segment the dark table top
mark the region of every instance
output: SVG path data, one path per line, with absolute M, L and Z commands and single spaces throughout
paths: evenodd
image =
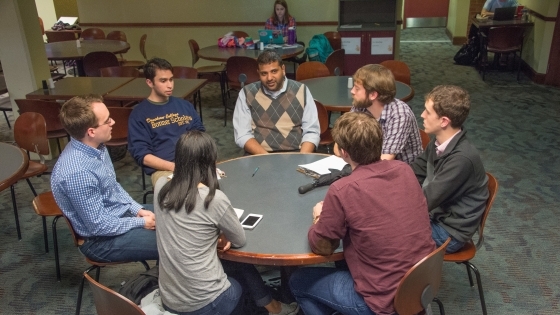
M 471 19 L 472 24 L 481 29 L 499 26 L 533 26 L 534 24 L 533 22 L 529 21 L 525 21 L 521 19 L 517 19 L 501 21 L 495 21 L 492 19 L 483 20 L 479 20 L 475 18 Z
M 314 99 L 322 103 L 328 111 L 349 111 L 352 106 L 352 96 L 348 87 L 348 79 L 351 76 L 329 76 L 327 77 L 315 78 L 302 81 L 309 89 Z M 413 88 L 406 84 L 398 81 L 396 81 L 396 98 L 406 102 L 412 99 L 414 92 Z
M 218 255 L 224 259 L 254 264 L 283 266 L 312 264 L 330 261 L 340 260 L 344 257 L 341 252 L 328 256 L 320 256 L 312 253 L 309 246 L 307 235 L 308 230 L 312 223 L 312 208 L 318 202 L 324 199 L 328 186 L 320 187 L 302 195 L 298 193 L 298 187 L 312 182 L 313 178 L 296 171 L 298 165 L 310 163 L 329 156 L 322 154 L 278 153 L 264 155 L 248 156 L 219 163 L 218 167 L 225 172 L 227 177 L 220 180 L 220 187 L 230 200 L 234 208 L 244 209 L 242 220 L 250 213 L 262 214 L 263 218 L 253 230 L 246 230 L 247 243 L 243 248 L 233 249 Z M 256 167 L 260 167 L 254 177 L 250 176 L 254 173 Z
M 26 95 L 26 99 L 38 99 L 57 100 L 55 99 L 67 100 L 75 96 L 93 93 L 104 96 L 108 93 L 118 88 L 135 79 L 132 77 L 69 77 L 55 82 L 55 88 L 46 90 L 39 89 Z M 144 95 L 146 96 L 150 93 Z
M 81 47 L 78 48 L 75 40 L 49 43 L 45 44 L 45 46 L 48 60 L 71 60 L 82 59 L 87 54 L 91 52 L 102 51 L 106 51 L 114 53 L 126 53 L 130 48 L 129 43 L 123 41 L 100 39 L 98 40 L 87 40 L 81 41 Z
M 223 62 L 227 62 L 228 59 L 233 56 L 245 56 L 250 57 L 256 59 L 262 51 L 257 49 L 237 48 L 224 48 L 218 47 L 218 45 L 201 48 L 198 52 L 199 57 L 203 59 L 216 61 Z M 282 60 L 296 56 L 304 51 L 304 46 L 299 46 L 296 48 L 281 48 L 275 49 L 281 56 Z
M 135 78 L 130 82 L 112 91 L 103 97 L 108 100 L 125 101 L 141 101 L 145 99 L 150 95 L 151 89 L 146 83 L 146 79 L 142 78 Z M 174 83 L 173 96 L 184 99 L 191 96 L 203 87 L 207 80 L 205 79 L 183 79 L 175 78 Z
M 21 149 L 16 146 L 6 143 L 0 142 L 0 159 L 1 163 L 0 170 L 0 192 L 13 184 L 19 180 L 22 175 L 26 172 L 28 165 L 28 157 Z

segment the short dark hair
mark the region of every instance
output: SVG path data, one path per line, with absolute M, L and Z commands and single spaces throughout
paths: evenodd
M 78 140 L 82 140 L 85 136 L 88 129 L 97 125 L 98 124 L 98 120 L 92 109 L 92 104 L 98 102 L 103 104 L 103 99 L 101 95 L 95 94 L 88 94 L 90 95 L 78 96 L 73 97 L 62 105 L 59 116 L 61 123 L 70 136 Z
M 148 79 L 153 82 L 154 79 L 156 74 L 156 70 L 168 70 L 173 71 L 172 65 L 166 60 L 161 58 L 155 58 L 149 59 L 143 67 L 145 78 Z
M 196 205 L 199 196 L 198 191 L 198 184 L 201 183 L 205 185 L 209 188 L 209 192 L 204 201 L 204 206 L 206 210 L 213 199 L 216 191 L 219 187 L 216 171 L 217 147 L 214 140 L 209 134 L 197 130 L 193 130 L 186 133 L 182 134 L 175 147 L 175 168 L 173 178 L 163 186 L 158 197 L 158 202 L 162 209 L 180 211 L 184 206 L 188 214 L 192 211 Z
M 258 66 L 268 64 L 275 62 L 278 62 L 280 66 L 284 65 L 283 61 L 281 57 L 278 53 L 273 50 L 265 50 L 258 56 L 257 61 Z
M 396 95 L 396 86 L 394 76 L 390 70 L 379 64 L 368 64 L 358 69 L 352 79 L 363 86 L 368 95 L 373 92 L 378 92 L 378 100 L 384 104 L 392 102 Z
M 361 165 L 371 164 L 380 160 L 383 138 L 381 127 L 377 120 L 366 114 L 357 112 L 351 112 L 343 115 L 336 121 L 332 131 L 332 137 L 339 147 L 348 153 L 353 161 Z
M 468 115 L 470 110 L 470 97 L 467 91 L 460 87 L 452 85 L 440 85 L 433 88 L 425 97 L 425 101 L 432 100 L 434 104 L 433 107 L 436 114 L 440 117 L 446 116 L 451 122 L 451 127 L 458 128 L 462 126 Z

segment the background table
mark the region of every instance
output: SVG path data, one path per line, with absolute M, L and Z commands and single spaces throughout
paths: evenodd
M 200 49 L 198 52 L 199 57 L 203 59 L 222 62 L 227 62 L 228 59 L 233 56 L 245 56 L 250 57 L 256 59 L 262 51 L 257 49 L 237 48 L 223 48 L 215 45 Z M 284 59 L 294 57 L 300 54 L 304 51 L 304 46 L 299 46 L 296 48 L 285 48 L 283 49 L 279 48 L 274 50 L 281 55 L 281 58 Z
M 352 96 L 350 92 L 352 90 L 347 87 L 349 76 L 327 76 L 329 77 L 324 77 L 305 80 L 302 81 L 309 89 L 314 99 L 315 99 L 322 103 L 328 111 L 341 111 L 345 112 L 350 110 L 352 106 Z M 414 91 L 413 88 L 406 84 L 395 80 L 396 86 L 396 98 L 406 102 L 412 99 L 414 95 Z
M 104 96 L 104 99 L 118 101 L 141 101 L 147 98 L 151 94 L 151 89 L 147 84 L 145 78 L 134 78 L 133 80 L 110 92 Z M 176 97 L 184 99 L 189 97 L 198 91 L 206 83 L 207 79 L 174 79 L 174 87 L 172 95 Z
M 529 21 L 525 21 L 521 19 L 517 19 L 500 21 L 495 21 L 492 19 L 483 20 L 483 21 L 479 20 L 475 18 L 472 18 L 471 21 L 473 25 L 482 30 L 482 29 L 486 29 L 492 27 L 501 26 L 505 26 L 509 27 L 512 26 L 522 26 L 524 27 L 529 26 L 533 26 L 534 24 L 533 22 Z
M 11 195 L 15 218 L 18 239 L 21 239 L 21 233 L 19 224 L 19 220 L 17 212 L 17 205 L 15 199 L 15 192 L 12 185 L 17 182 L 26 171 L 27 170 L 29 161 L 27 155 L 20 148 L 10 144 L 0 142 L 0 159 L 1 163 L 0 168 L 0 191 L 2 191 L 8 187 L 10 187 Z
M 94 93 L 104 96 L 108 93 L 118 88 L 135 79 L 132 77 L 69 77 L 55 82 L 55 88 L 46 90 L 39 89 L 26 95 L 26 99 L 67 100 L 78 95 L 84 95 Z M 144 95 L 144 99 L 149 93 L 149 92 Z
M 76 41 L 65 41 L 49 43 L 45 44 L 47 59 L 52 60 L 76 60 L 79 75 L 84 77 L 85 73 L 84 73 L 82 60 L 84 56 L 91 52 L 101 51 L 105 51 L 113 53 L 126 53 L 130 48 L 129 43 L 123 41 L 101 39 L 97 40 L 87 40 L 81 41 L 81 47 L 77 47 Z
M 253 264 L 283 266 L 291 266 L 313 264 L 343 259 L 343 254 L 339 252 L 329 256 L 322 256 L 312 253 L 308 243 L 307 232 L 312 223 L 312 208 L 318 202 L 324 199 L 328 186 L 320 187 L 302 195 L 298 193 L 298 187 L 312 182 L 313 178 L 296 171 L 298 165 L 305 164 L 327 157 L 327 155 L 320 154 L 277 153 L 265 155 L 248 156 L 220 163 L 218 167 L 226 173 L 227 177 L 220 180 L 220 187 L 230 200 L 233 206 L 244 210 L 242 220 L 250 213 L 263 214 L 261 222 L 252 230 L 246 230 L 247 243 L 244 247 L 237 249 L 231 249 L 218 255 L 223 259 Z M 254 173 L 256 167 L 260 167 L 254 177 L 250 176 Z

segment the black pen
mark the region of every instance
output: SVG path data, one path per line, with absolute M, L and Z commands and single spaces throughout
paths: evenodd
M 253 174 L 252 175 L 253 178 L 259 169 L 259 167 L 255 167 L 257 168 L 255 169 Z

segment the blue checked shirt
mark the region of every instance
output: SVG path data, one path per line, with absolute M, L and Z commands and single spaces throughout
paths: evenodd
M 60 156 L 53 170 L 51 178 L 52 192 L 59 207 L 72 224 L 75 231 L 82 237 L 111 236 L 123 234 L 134 228 L 144 228 L 144 219 L 136 217 L 142 206 L 132 199 L 116 180 L 116 175 L 106 147 L 102 144 L 98 150 L 72 138 Z
M 414 161 L 416 157 L 423 152 L 421 145 L 421 140 L 416 119 L 410 107 L 404 102 L 395 98 L 391 103 L 384 105 L 379 121 L 382 129 L 383 135 L 382 154 L 395 154 L 395 159 L 410 164 Z M 370 112 L 365 108 L 358 108 L 352 107 L 351 111 L 365 113 L 372 117 Z

